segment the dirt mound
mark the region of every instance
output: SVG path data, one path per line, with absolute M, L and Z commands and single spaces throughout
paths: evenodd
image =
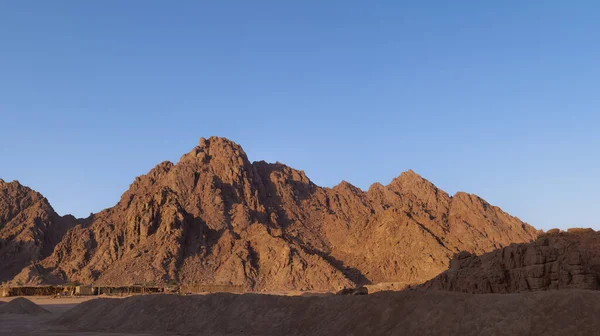
M 228 335 L 232 334 L 267 335 L 386 335 L 395 334 L 418 335 L 585 335 L 595 334 L 600 327 L 600 321 L 595 314 L 600 308 L 600 292 L 590 291 L 568 290 L 517 294 L 483 294 L 479 295 L 434 291 L 384 292 L 363 296 L 292 297 L 249 294 L 242 295 L 222 294 L 199 296 L 154 295 L 133 297 L 121 300 L 115 299 L 98 299 L 86 302 L 65 313 L 52 323 L 80 331 L 113 332 L 147 332 L 204 335 Z
M 7 303 L 0 305 L 0 314 L 24 314 L 33 315 L 49 313 L 49 311 L 37 305 L 29 300 L 25 298 L 16 298 Z
M 576 228 L 563 232 L 556 230 L 552 230 L 540 236 L 535 242 L 526 244 L 516 244 L 479 256 L 464 252 L 460 253 L 452 260 L 450 269 L 424 284 L 422 288 L 447 290 L 474 293 L 511 293 L 516 292 L 574 288 L 596 290 L 600 289 L 600 233 L 590 229 L 580 229 Z

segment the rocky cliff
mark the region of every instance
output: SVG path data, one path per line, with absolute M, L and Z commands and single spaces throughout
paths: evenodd
M 62 238 L 66 231 L 74 225 L 75 220 L 72 216 L 61 217 L 57 215 L 48 202 L 43 196 L 27 187 L 23 186 L 16 181 L 8 183 L 0 179 L 0 281 L 6 281 L 11 279 L 25 267 L 31 264 L 43 259 L 51 254 L 55 246 Z
M 566 232 L 562 232 L 555 229 L 543 234 L 532 243 L 513 244 L 498 250 L 478 256 L 465 252 L 461 252 L 452 260 L 450 269 L 424 284 L 422 288 L 447 290 L 473 293 L 508 293 L 557 289 L 600 289 L 600 232 L 596 232 L 591 229 L 571 229 Z
M 31 283 L 46 283 L 72 281 L 110 285 L 177 282 L 188 285 L 205 284 L 240 286 L 248 290 L 328 290 L 359 284 L 390 282 L 410 283 L 428 280 L 447 269 L 449 260 L 461 250 L 479 254 L 517 242 L 528 242 L 537 236 L 535 229 L 472 194 L 460 193 L 450 196 L 412 171 L 405 172 L 386 186 L 374 184 L 365 192 L 344 181 L 333 188 L 322 188 L 311 182 L 303 172 L 278 163 L 250 162 L 240 146 L 224 138 L 204 139 L 190 152 L 182 156 L 178 163 L 162 162 L 147 174 L 137 178 L 115 206 L 94 215 L 82 224 L 72 228 L 47 258 L 25 268 L 14 280 Z

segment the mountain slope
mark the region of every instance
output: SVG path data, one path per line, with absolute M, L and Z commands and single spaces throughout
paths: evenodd
M 24 268 L 33 262 L 40 260 L 51 254 L 55 246 L 62 238 L 66 231 L 72 227 L 75 220 L 72 216 L 62 217 L 56 214 L 48 202 L 43 196 L 27 187 L 23 186 L 16 181 L 8 183 L 0 179 L 0 281 L 10 280 Z
M 410 170 L 402 174 L 387 186 L 376 184 L 365 192 L 345 182 L 333 188 L 321 188 L 312 183 L 302 172 L 278 163 L 250 162 L 240 146 L 224 138 L 204 139 L 177 163 L 163 162 L 146 174 L 137 178 L 115 206 L 94 215 L 87 224 L 74 227 L 57 246 L 52 255 L 38 264 L 26 268 L 16 279 L 30 283 L 76 281 L 103 284 L 163 283 L 175 281 L 185 284 L 224 285 L 240 286 L 248 290 L 283 290 L 298 289 L 329 290 L 356 284 L 387 282 L 419 282 L 427 280 L 445 270 L 451 257 L 462 250 L 480 254 L 516 242 L 530 241 L 538 234 L 535 229 L 473 195 L 459 193 L 452 197 Z

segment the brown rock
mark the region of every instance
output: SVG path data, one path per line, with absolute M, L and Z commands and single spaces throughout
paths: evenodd
M 359 286 L 361 287 L 351 288 L 344 288 L 335 293 L 337 294 L 335 295 L 366 295 L 370 294 L 368 288 L 364 286 Z
M 21 185 L 18 181 L 7 183 L 0 179 L 0 282 L 12 279 L 17 274 L 26 266 L 43 259 L 51 254 L 55 246 L 62 238 L 66 231 L 74 225 L 75 219 L 71 216 L 62 217 L 55 213 L 46 198 L 29 188 Z
M 424 284 L 422 288 L 448 290 L 473 293 L 511 293 L 516 292 L 574 288 L 599 290 L 600 276 L 600 234 L 590 229 L 571 229 L 566 232 L 555 231 L 540 236 L 535 242 L 529 243 L 515 244 L 478 256 L 474 255 L 458 254 L 450 263 L 457 266 L 450 269 Z
M 247 290 L 332 290 L 337 288 L 384 282 L 413 283 L 428 280 L 446 269 L 452 256 L 461 251 L 479 254 L 517 242 L 528 242 L 538 235 L 534 228 L 490 205 L 475 195 L 459 193 L 452 197 L 412 171 L 405 172 L 387 186 L 375 184 L 365 192 L 345 181 L 332 188 L 317 187 L 302 172 L 279 163 L 250 162 L 240 146 L 224 138 L 211 137 L 199 140 L 199 145 L 183 156 L 177 164 L 162 162 L 147 174 L 137 178 L 115 206 L 98 213 L 69 231 L 50 256 L 38 264 L 25 268 L 15 279 L 31 283 L 76 281 L 87 283 L 118 285 L 178 282 L 184 285 L 212 285 L 241 287 Z

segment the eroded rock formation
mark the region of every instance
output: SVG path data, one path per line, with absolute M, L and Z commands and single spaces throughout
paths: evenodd
M 71 216 L 61 217 L 57 215 L 48 202 L 42 195 L 15 181 L 8 183 L 0 179 L 0 281 L 10 280 L 25 267 L 50 255 L 56 245 L 62 238 L 66 231 L 73 226 L 75 219 Z
M 566 232 L 562 232 L 555 229 L 543 234 L 532 243 L 513 244 L 504 248 L 478 256 L 465 252 L 461 252 L 452 260 L 450 269 L 424 284 L 423 288 L 448 290 L 472 293 L 512 293 L 516 292 L 574 288 L 579 289 L 600 289 L 600 233 L 589 229 L 571 229 Z
M 312 183 L 304 173 L 279 163 L 250 162 L 240 146 L 224 138 L 204 139 L 190 152 L 182 156 L 178 163 L 162 162 L 147 174 L 137 178 L 115 206 L 94 215 L 65 234 L 49 257 L 24 269 L 15 279 L 23 282 L 42 283 L 73 281 L 111 285 L 178 282 L 184 284 L 207 284 L 240 286 L 248 290 L 333 290 L 371 283 L 390 282 L 410 283 L 427 280 L 447 269 L 449 260 L 457 253 L 464 250 L 479 254 L 517 242 L 526 242 L 535 238 L 538 232 L 532 227 L 494 207 L 475 195 L 458 193 L 452 197 L 412 171 L 405 172 L 386 186 L 374 184 L 365 192 L 344 181 L 333 188 L 322 188 Z

